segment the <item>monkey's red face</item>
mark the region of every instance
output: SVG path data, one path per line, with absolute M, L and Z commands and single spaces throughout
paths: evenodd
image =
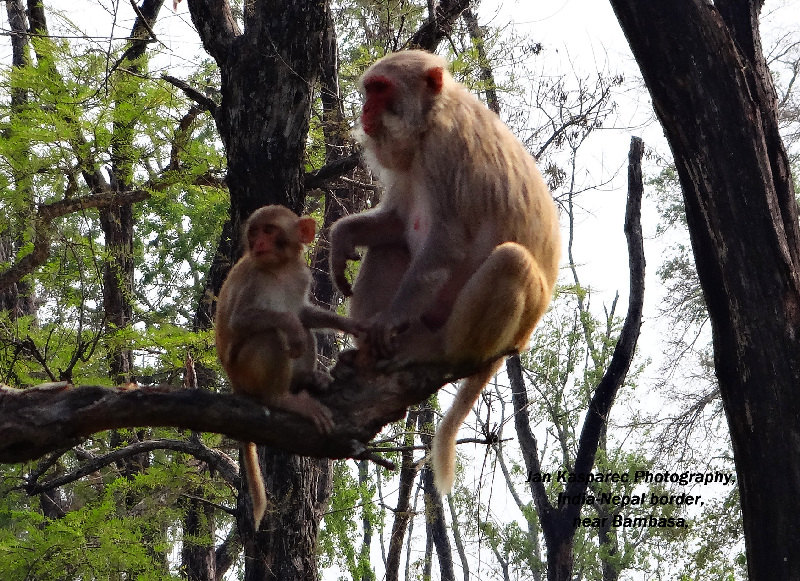
M 396 93 L 396 86 L 394 82 L 386 76 L 380 75 L 375 75 L 364 80 L 365 103 L 364 103 L 361 117 L 361 121 L 364 132 L 369 136 L 373 137 L 381 130 L 381 119 L 385 111 L 390 108 Z

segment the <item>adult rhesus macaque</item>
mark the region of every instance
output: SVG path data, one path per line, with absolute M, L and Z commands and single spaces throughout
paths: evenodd
M 320 432 L 327 433 L 332 429 L 331 411 L 301 388 L 307 385 L 317 384 L 324 379 L 316 367 L 316 343 L 310 328 L 334 328 L 350 333 L 357 333 L 361 328 L 356 322 L 310 304 L 307 298 L 311 281 L 311 272 L 304 259 L 304 245 L 313 241 L 316 229 L 314 218 L 299 217 L 283 206 L 273 205 L 260 208 L 249 217 L 244 228 L 246 247 L 244 255 L 232 268 L 221 289 L 217 307 L 215 329 L 218 356 L 230 380 L 234 392 L 250 396 L 266 406 L 286 410 L 309 418 Z M 254 443 L 246 443 L 244 461 L 249 488 L 253 497 L 255 524 L 257 529 L 266 508 L 266 498 Z
M 386 187 L 385 195 L 376 208 L 337 221 L 332 232 L 331 272 L 340 290 L 351 297 L 350 316 L 368 326 L 367 334 L 357 344 L 380 357 L 394 355 L 409 361 L 484 362 L 510 349 L 524 349 L 531 332 L 547 308 L 557 278 L 560 249 L 559 225 L 556 207 L 535 162 L 500 119 L 451 77 L 443 58 L 417 50 L 394 53 L 372 65 L 362 77 L 361 86 L 365 99 L 357 136 L 363 145 L 365 158 Z M 462 383 L 452 406 L 437 429 L 432 454 L 436 486 L 443 493 L 449 492 L 453 484 L 456 434 L 486 384 L 502 363 L 496 360 Z M 359 259 L 355 247 L 368 247 L 353 289 L 345 277 L 346 261 Z

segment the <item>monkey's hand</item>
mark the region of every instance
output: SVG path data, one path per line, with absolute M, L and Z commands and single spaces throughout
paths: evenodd
M 368 328 L 362 324 L 353 319 L 347 318 L 340 323 L 343 323 L 339 327 L 340 330 L 348 334 L 355 336 L 360 336 L 365 334 L 368 332 Z
M 367 328 L 366 343 L 371 352 L 376 359 L 387 359 L 393 356 L 398 350 L 398 336 L 409 328 L 410 322 L 406 319 L 392 318 L 384 314 L 379 314 L 371 320 Z

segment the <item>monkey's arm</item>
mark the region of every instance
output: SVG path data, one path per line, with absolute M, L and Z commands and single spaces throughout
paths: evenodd
M 352 296 L 352 288 L 345 276 L 346 265 L 348 260 L 359 260 L 360 256 L 356 251 L 356 247 L 371 247 L 375 246 L 405 243 L 405 224 L 394 211 L 377 209 L 346 217 L 337 221 L 332 230 L 331 237 L 330 271 L 336 285 L 345 296 Z
M 303 325 L 307 328 L 325 328 L 341 330 L 349 334 L 356 335 L 365 330 L 355 320 L 339 315 L 332 311 L 308 304 L 301 309 L 299 317 Z
M 251 306 L 235 313 L 228 322 L 229 327 L 234 335 L 238 337 L 250 336 L 268 331 L 279 330 L 284 331 L 288 345 L 290 357 L 296 358 L 307 348 L 306 331 L 299 317 L 291 312 L 284 312 L 255 306 Z

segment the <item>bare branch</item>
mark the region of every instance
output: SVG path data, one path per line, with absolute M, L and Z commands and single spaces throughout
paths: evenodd
M 436 5 L 433 19 L 427 22 L 411 37 L 407 43 L 406 48 L 412 48 L 417 47 L 425 49 L 429 51 L 434 51 L 441 40 L 448 37 L 451 31 L 454 22 L 469 5 L 469 0 L 442 0 Z
M 624 230 L 627 238 L 629 252 L 630 284 L 629 302 L 627 315 L 608 368 L 593 394 L 581 434 L 574 469 L 577 473 L 589 473 L 594 463 L 600 433 L 606 423 L 617 392 L 624 381 L 633 358 L 640 331 L 644 298 L 644 277 L 645 261 L 642 237 L 641 220 L 641 203 L 643 192 L 641 160 L 645 146 L 640 138 L 634 137 L 631 143 L 629 158 L 629 189 Z M 570 482 L 567 486 L 565 494 L 572 495 L 583 493 L 586 483 Z M 577 490 L 582 484 L 583 490 Z
M 204 110 L 208 110 L 215 117 L 218 107 L 218 105 L 210 98 L 201 92 L 191 86 L 187 82 L 172 76 L 164 74 L 161 78 L 183 91 L 186 96 L 200 106 Z
M 361 152 L 355 152 L 347 156 L 334 161 L 313 172 L 305 174 L 304 185 L 307 190 L 310 190 L 324 186 L 329 181 L 338 178 L 358 167 L 361 160 Z
M 580 438 L 573 472 L 584 474 L 590 472 L 594 463 L 601 434 L 617 392 L 623 383 L 632 361 L 641 323 L 644 295 L 644 272 L 645 262 L 640 218 L 643 189 L 641 162 L 644 147 L 641 139 L 633 137 L 629 155 L 629 188 L 624 231 L 628 242 L 630 274 L 630 296 L 627 316 L 610 362 L 590 401 Z M 529 474 L 541 473 L 537 442 L 531 429 L 527 410 L 528 400 L 522 378 L 522 370 L 519 358 L 511 357 L 506 364 L 512 387 L 516 429 L 526 468 Z M 533 479 L 531 483 L 531 489 L 548 543 L 549 550 L 557 550 L 551 543 L 557 544 L 563 536 L 563 531 L 573 530 L 569 525 L 580 513 L 580 505 L 571 503 L 556 508 L 549 500 L 544 484 Z M 567 483 L 565 493 L 568 497 L 585 493 L 587 482 L 575 482 Z
M 163 449 L 189 454 L 203 461 L 216 471 L 234 488 L 238 489 L 240 485 L 239 471 L 236 463 L 224 453 L 211 449 L 200 443 L 178 440 L 159 439 L 137 442 L 95 458 L 81 465 L 78 469 L 43 483 L 38 483 L 32 478 L 31 483 L 25 486 L 26 492 L 30 495 L 39 494 L 75 481 L 117 461 L 146 452 Z
M 152 40 L 157 42 L 165 48 L 169 49 L 163 42 L 158 39 L 151 26 L 149 22 L 147 17 L 143 14 L 136 2 L 136 0 L 130 0 L 130 3 L 137 15 L 137 24 L 141 23 L 143 27 L 145 27 L 149 34 Z M 158 4 L 164 3 L 163 1 Z
M 68 198 L 51 203 L 39 205 L 37 212 L 37 222 L 36 233 L 32 252 L 22 258 L 6 270 L 0 274 L 0 291 L 4 290 L 19 281 L 25 276 L 43 264 L 49 256 L 50 250 L 50 238 L 49 231 L 51 223 L 55 218 L 86 209 L 128 204 L 146 199 L 150 196 L 149 192 L 140 190 L 125 192 L 114 191 L 77 198 Z

